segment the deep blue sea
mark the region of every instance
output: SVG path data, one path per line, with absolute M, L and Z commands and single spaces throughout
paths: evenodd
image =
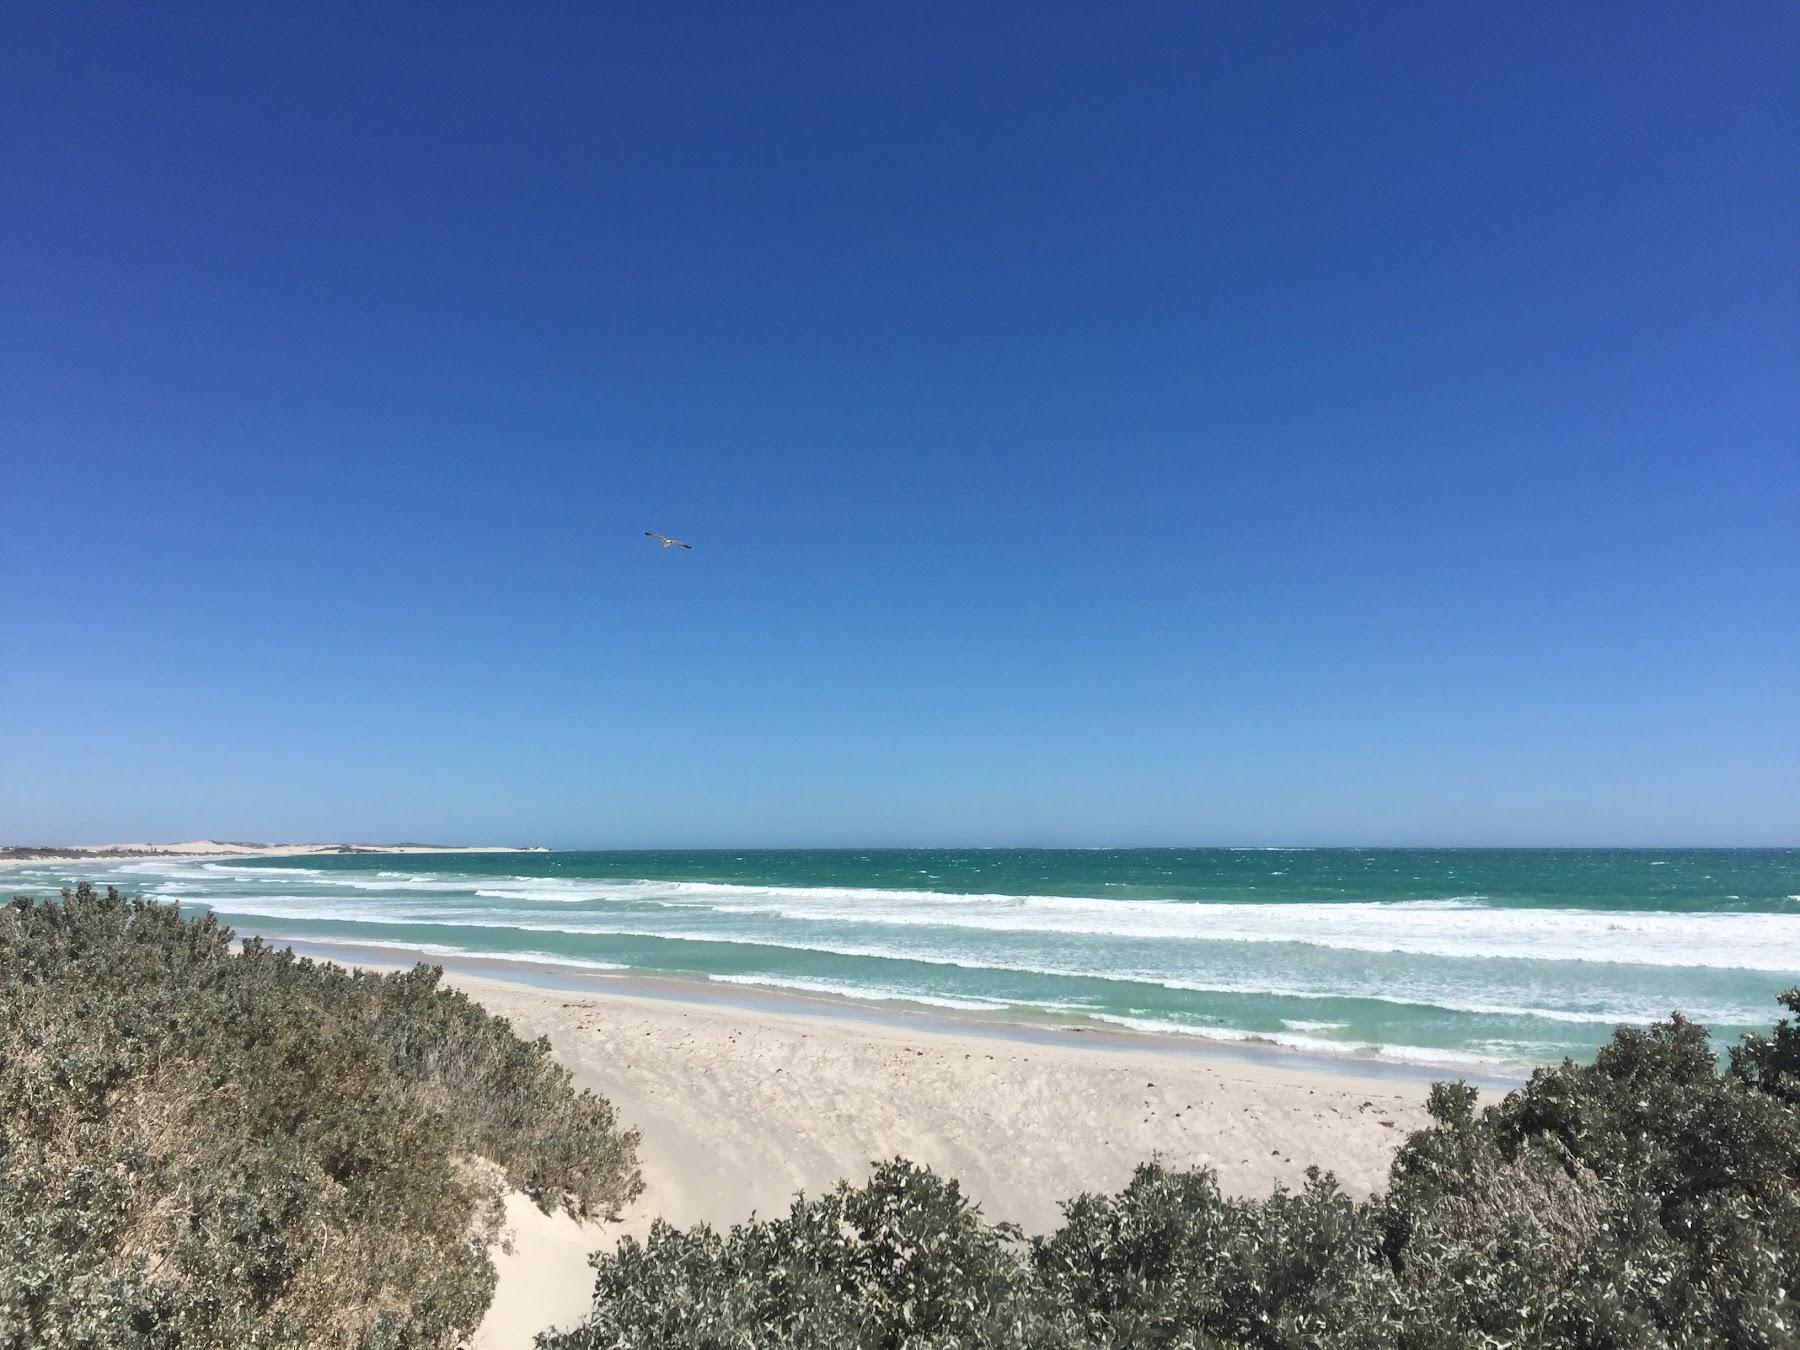
M 443 958 L 476 955 L 618 972 L 639 972 L 1051 1024 L 1122 1027 L 1220 1041 L 1256 1041 L 1357 1058 L 1503 1071 L 1565 1056 L 1588 1057 L 1618 1023 L 1644 1023 L 1679 1008 L 1727 1041 L 1774 1020 L 1777 993 L 1800 982 L 1800 851 L 1270 849 L 728 851 L 336 856 L 248 861 L 132 861 L 14 868 L 0 883 L 19 893 L 42 892 L 78 876 L 216 913 L 240 932 L 299 941 L 376 944 Z

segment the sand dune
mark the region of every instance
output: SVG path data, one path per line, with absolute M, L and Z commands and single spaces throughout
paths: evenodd
M 514 1201 L 515 1251 L 501 1260 L 501 1290 L 475 1344 L 494 1348 L 527 1344 L 537 1330 L 578 1321 L 589 1305 L 592 1279 L 584 1251 L 647 1232 L 652 1219 L 721 1225 L 785 1209 L 795 1191 L 818 1193 L 842 1177 L 862 1180 L 871 1160 L 902 1154 L 959 1179 L 986 1214 L 1041 1232 L 1059 1223 L 1058 1201 L 1084 1190 L 1113 1190 L 1124 1184 L 1137 1162 L 1156 1155 L 1175 1165 L 1212 1164 L 1227 1191 L 1248 1195 L 1302 1183 L 1309 1163 L 1327 1167 L 1351 1190 L 1363 1194 L 1382 1185 L 1390 1157 L 1407 1132 L 1425 1123 L 1423 1082 L 1285 1066 L 1241 1064 L 1207 1054 L 1028 1043 L 998 1037 L 782 1012 L 600 992 L 562 993 L 454 973 L 447 979 L 530 1036 L 544 1035 L 581 1084 L 609 1097 L 641 1132 L 646 1194 L 621 1223 L 582 1228 Z
M 16 845 L 0 847 L 0 864 L 77 862 L 94 859 L 165 858 L 283 857 L 354 853 L 389 853 L 402 854 L 543 852 L 547 849 L 504 846 L 447 845 L 419 843 L 380 844 L 320 843 L 277 844 L 196 840 L 176 843 L 133 842 L 85 845 Z

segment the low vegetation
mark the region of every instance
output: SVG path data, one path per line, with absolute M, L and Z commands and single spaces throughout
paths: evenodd
M 1026 1242 L 1013 1228 L 985 1221 L 951 1182 L 901 1160 L 879 1165 L 866 1185 L 795 1202 L 787 1216 L 738 1226 L 727 1233 L 656 1225 L 646 1242 L 624 1241 L 614 1255 L 597 1257 L 596 1305 L 587 1326 L 538 1340 L 543 1350 L 598 1350 L 602 1347 L 1229 1347 L 1450 1350 L 1454 1347 L 1797 1347 L 1800 1332 L 1800 1026 L 1783 1019 L 1768 1037 L 1747 1037 L 1722 1067 L 1703 1029 L 1677 1016 L 1648 1030 L 1620 1029 L 1592 1064 L 1546 1068 L 1499 1103 L 1479 1111 L 1473 1088 L 1441 1083 L 1430 1094 L 1431 1126 L 1411 1136 L 1396 1159 L 1386 1195 L 1356 1202 L 1316 1171 L 1304 1189 L 1247 1201 L 1223 1196 L 1211 1171 L 1142 1166 L 1122 1193 L 1072 1200 L 1058 1232 Z M 1800 1014 L 1800 988 L 1781 1001 Z
M 1453 1347 L 1800 1347 L 1800 1024 L 1790 1017 L 1718 1058 L 1703 1029 L 1678 1016 L 1645 1030 L 1621 1028 L 1591 1065 L 1561 1064 L 1484 1109 L 1464 1083 L 1433 1088 L 1430 1127 L 1412 1135 L 1394 1161 L 1386 1194 L 1358 1201 L 1317 1171 L 1302 1189 L 1247 1201 L 1223 1195 L 1212 1172 L 1144 1164 L 1118 1195 L 1074 1198 L 1058 1231 L 1035 1239 L 984 1217 L 950 1181 L 901 1159 L 878 1165 L 868 1183 L 796 1201 L 786 1215 L 719 1231 L 663 1225 L 596 1258 L 596 1304 L 586 1326 L 538 1338 L 542 1350 L 762 1347 L 1195 1347 L 1449 1350 Z M 0 1350 L 228 1346 L 423 1347 L 459 1344 L 490 1302 L 503 1185 L 581 1215 L 614 1213 L 640 1191 L 634 1145 L 604 1100 L 576 1091 L 543 1042 L 528 1043 L 423 968 L 387 976 L 313 963 L 164 907 L 84 887 L 53 902 L 19 900 L 0 910 Z M 1800 1015 L 1800 988 L 1781 999 Z
M 609 1103 L 574 1088 L 544 1042 L 528 1043 L 462 995 L 441 988 L 435 968 L 383 975 L 315 963 L 251 940 L 236 952 L 230 931 L 211 919 L 84 886 L 56 901 L 17 900 L 0 910 L 0 1347 L 358 1346 L 454 1346 L 478 1323 L 495 1283 L 487 1248 L 498 1233 L 503 1185 L 582 1215 L 615 1212 L 639 1191 L 634 1134 L 620 1130 Z

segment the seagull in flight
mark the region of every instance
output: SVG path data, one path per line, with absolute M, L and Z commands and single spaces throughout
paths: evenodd
M 679 547 L 685 549 L 691 549 L 692 545 L 679 540 L 667 537 L 652 531 L 645 531 L 645 536 L 658 541 L 663 548 Z

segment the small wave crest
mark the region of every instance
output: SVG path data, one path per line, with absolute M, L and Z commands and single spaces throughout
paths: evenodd
M 833 981 L 755 974 L 712 974 L 707 976 L 708 982 L 744 986 L 763 987 L 833 996 L 861 1001 L 900 1002 L 967 1011 L 1000 1011 L 1025 1005 L 1013 1002 L 999 1002 L 974 998 L 925 993 L 897 988 L 858 985 Z
M 1087 1014 L 1090 1019 L 1150 1034 L 1173 1034 L 1223 1042 L 1261 1044 L 1336 1058 L 1385 1060 L 1423 1067 L 1474 1067 L 1492 1072 L 1515 1073 L 1529 1068 L 1530 1060 L 1503 1054 L 1433 1047 L 1341 1040 L 1289 1032 L 1263 1032 L 1223 1026 L 1208 1026 L 1096 1012 Z

